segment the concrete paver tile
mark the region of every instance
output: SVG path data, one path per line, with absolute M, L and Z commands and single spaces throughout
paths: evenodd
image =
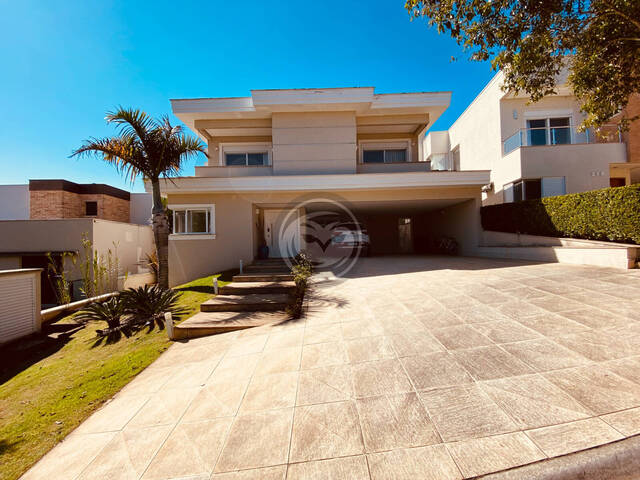
M 251 413 L 236 417 L 227 438 L 226 443 L 219 458 L 214 470 L 217 473 L 279 465 L 287 463 L 293 417 L 293 408 L 289 409 L 274 410 Z
M 518 429 L 515 424 L 476 384 L 422 391 L 419 392 L 420 397 L 443 440 L 447 442 L 511 432 Z
M 322 480 L 331 479 L 370 480 L 366 458 L 364 455 L 354 456 L 299 463 L 289 465 L 286 480 Z
M 465 477 L 474 477 L 538 461 L 547 457 L 523 432 L 518 432 L 468 440 L 447 444 L 446 446 L 460 468 Z
M 298 462 L 361 454 L 364 450 L 361 431 L 355 406 L 352 401 L 296 407 L 291 444 L 290 462 Z
M 456 359 L 476 380 L 487 380 L 508 377 L 533 373 L 533 369 L 496 345 L 466 350 L 460 350 L 453 352 Z
M 352 370 L 355 396 L 361 397 L 408 392 L 414 390 L 399 360 L 395 359 L 387 359 L 352 365 Z
M 390 450 L 401 447 L 411 447 L 422 446 L 440 443 L 440 439 L 416 393 L 411 393 L 362 398 L 356 401 L 357 408 L 363 432 L 365 447 L 367 452 Z
M 447 352 L 438 352 L 430 354 L 418 356 L 406 357 L 400 359 L 416 389 L 425 389 L 448 386 L 472 383 L 473 379 L 469 374 L 455 359 L 453 355 Z
M 527 434 L 548 457 L 553 457 L 566 454 L 585 449 L 598 445 L 621 439 L 622 435 L 599 418 L 590 418 L 584 420 L 527 431 Z
M 376 453 L 367 455 L 372 480 L 457 480 L 463 477 L 443 444 L 416 448 L 395 450 L 387 452 Z

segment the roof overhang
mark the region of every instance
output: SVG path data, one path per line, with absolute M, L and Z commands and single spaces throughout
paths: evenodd
M 490 172 L 486 170 L 478 171 L 405 172 L 391 173 L 312 175 L 283 175 L 227 178 L 215 177 L 183 177 L 161 180 L 161 190 L 163 194 L 222 193 L 249 192 L 300 191 L 329 191 L 420 188 L 469 187 L 475 186 L 479 189 L 490 181 Z M 150 184 L 145 181 L 145 188 L 150 192 Z
M 433 124 L 450 104 L 451 92 L 428 92 L 376 94 L 373 87 L 357 87 L 352 88 L 300 89 L 274 90 L 251 90 L 251 97 L 184 99 L 171 99 L 172 112 L 191 129 L 207 141 L 211 137 L 232 137 L 238 135 L 270 135 L 272 113 L 280 112 L 354 111 L 359 116 L 420 115 L 427 120 L 427 124 Z

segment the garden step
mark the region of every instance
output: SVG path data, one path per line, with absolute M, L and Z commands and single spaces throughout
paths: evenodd
M 248 273 L 252 272 L 265 273 L 290 273 L 290 268 L 285 264 L 279 265 L 275 264 L 273 265 L 249 265 L 244 267 L 244 271 Z
M 288 320 L 288 316 L 281 312 L 200 312 L 174 327 L 174 339 L 179 339 L 192 338 L 267 325 L 280 323 Z
M 266 259 L 258 259 L 253 261 L 251 265 L 280 265 L 278 264 L 286 265 L 287 260 L 283 258 L 268 258 Z
M 284 274 L 264 273 L 255 273 L 245 273 L 236 275 L 232 277 L 232 282 L 269 282 L 288 281 L 292 281 L 295 277 L 289 273 Z
M 278 281 L 274 282 L 239 282 L 226 285 L 219 288 L 219 293 L 223 295 L 261 294 L 276 293 L 292 293 L 295 289 L 295 282 L 291 281 Z
M 230 312 L 253 311 L 272 311 L 283 310 L 290 304 L 292 299 L 290 295 L 286 294 L 249 294 L 245 295 L 219 295 L 201 304 L 201 312 L 223 311 Z

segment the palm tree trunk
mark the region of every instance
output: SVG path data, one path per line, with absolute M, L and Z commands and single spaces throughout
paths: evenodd
M 152 226 L 157 253 L 158 265 L 158 274 L 157 283 L 162 288 L 168 288 L 168 247 L 169 225 L 167 213 L 162 203 L 160 190 L 159 179 L 152 179 L 153 205 L 152 213 L 153 221 Z

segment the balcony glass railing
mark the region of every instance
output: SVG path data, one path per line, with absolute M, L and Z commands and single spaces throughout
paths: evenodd
M 588 129 L 581 131 L 575 128 L 566 126 L 556 126 L 521 129 L 503 141 L 503 154 L 507 154 L 516 149 L 525 146 L 563 145 L 568 144 L 611 143 L 621 142 L 620 133 L 616 125 L 605 125 L 596 133 L 592 129 Z

